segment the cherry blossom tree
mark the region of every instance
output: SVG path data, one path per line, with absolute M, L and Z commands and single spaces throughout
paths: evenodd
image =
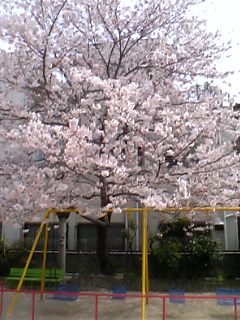
M 193 205 L 238 204 L 239 194 L 239 156 L 236 152 L 235 142 L 238 135 L 237 120 L 233 115 L 231 108 L 222 106 L 223 96 L 217 91 L 212 94 L 208 92 L 196 93 L 196 83 L 201 79 L 210 80 L 221 77 L 213 64 L 227 48 L 218 44 L 218 35 L 206 32 L 204 23 L 191 14 L 191 7 L 204 1 L 198 0 L 142 0 L 128 6 L 117 0 L 5 0 L 2 5 L 4 14 L 1 20 L 2 39 L 11 46 L 10 52 L 3 52 L 1 56 L 1 77 L 5 84 L 5 89 L 1 94 L 0 106 L 1 112 L 1 140 L 7 144 L 8 153 L 3 159 L 1 169 L 1 213 L 15 221 L 23 221 L 34 212 L 51 207 L 63 208 L 71 207 L 80 208 L 87 207 L 94 212 L 102 223 L 97 224 L 98 234 L 98 250 L 101 272 L 111 273 L 106 246 L 107 227 L 112 215 L 102 216 L 103 209 L 111 208 L 116 211 L 131 202 L 150 207 L 165 208 L 171 206 Z M 24 92 L 25 101 L 11 101 L 5 97 L 13 90 Z

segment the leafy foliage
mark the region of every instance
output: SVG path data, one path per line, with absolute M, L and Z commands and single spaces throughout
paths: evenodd
M 179 271 L 180 263 L 182 259 L 182 257 L 181 253 L 182 247 L 181 243 L 176 240 L 161 240 L 158 247 L 153 248 L 151 263 L 152 263 L 152 268 L 153 276 L 158 277 L 168 277 L 173 278 L 179 275 Z
M 191 237 L 187 237 L 186 234 L 188 229 L 189 221 L 185 219 L 181 219 L 173 221 L 165 223 L 161 223 L 159 227 L 161 231 L 161 237 L 153 236 L 155 237 L 150 237 L 151 263 L 151 268 L 155 277 L 174 277 L 189 278 L 207 276 L 216 275 L 221 262 L 223 258 L 223 256 L 219 249 L 219 245 L 217 241 L 212 238 L 208 231 L 203 228 L 201 232 L 193 233 Z
M 187 257 L 187 268 L 190 276 L 197 277 L 205 274 L 206 275 L 210 273 L 215 274 L 216 270 L 223 258 L 222 254 L 219 250 L 219 247 L 217 241 L 208 236 L 204 235 L 199 235 L 201 236 L 196 236 L 192 238 L 189 242 L 186 247 Z
M 133 250 L 133 242 L 136 237 L 137 227 L 137 226 L 134 220 L 130 219 L 129 219 L 128 223 L 128 227 L 123 230 L 122 231 L 122 235 L 127 242 L 127 251 L 128 249 L 131 253 Z
M 122 231 L 122 235 L 127 242 L 127 251 L 125 267 L 125 276 L 129 281 L 128 277 L 129 275 L 132 279 L 131 272 L 128 271 L 130 270 L 134 270 L 133 274 L 138 275 L 141 273 L 140 261 L 139 257 L 133 254 L 134 246 L 134 241 L 136 237 L 137 230 L 137 226 L 134 220 L 130 219 L 128 221 L 128 227 L 126 228 Z M 130 258 L 128 254 L 128 253 L 130 252 Z
M 185 228 L 189 225 L 190 221 L 186 218 L 175 218 L 174 220 L 167 222 L 161 222 L 158 227 L 158 232 L 165 238 L 176 238 L 179 240 L 183 240 L 186 236 Z
M 10 246 L 8 246 L 4 240 L 1 240 L 0 245 L 0 276 L 4 277 L 8 275 L 9 271 L 12 266 L 23 266 L 25 262 L 26 256 L 26 252 L 22 243 L 16 243 Z

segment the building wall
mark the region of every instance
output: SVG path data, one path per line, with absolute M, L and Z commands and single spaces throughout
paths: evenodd
M 213 226 L 212 235 L 213 239 L 218 240 L 221 250 L 226 251 L 239 251 L 239 232 L 238 215 L 234 214 L 232 215 L 228 212 L 224 214 L 225 216 L 225 223 Z M 113 214 L 112 217 L 111 226 L 118 226 L 118 236 L 116 233 L 116 237 L 119 237 L 119 227 L 122 231 L 125 227 L 127 228 L 129 223 L 129 219 L 133 220 L 137 228 L 136 235 L 133 244 L 133 250 L 140 251 L 142 246 L 142 219 L 141 212 L 137 213 L 133 213 L 129 215 L 123 213 Z M 68 225 L 67 248 L 70 251 L 79 250 L 77 241 L 78 225 L 84 226 L 88 225 L 94 228 L 95 226 L 93 223 L 88 221 L 76 214 L 72 213 L 68 219 Z M 26 236 L 24 227 L 15 226 L 10 222 L 4 221 L 2 224 L 2 238 L 8 244 L 13 244 L 19 241 L 23 241 Z M 156 212 L 147 214 L 147 222 L 148 234 L 156 234 L 158 230 L 158 226 L 162 218 L 162 216 Z M 50 221 L 51 223 L 58 224 L 58 218 L 51 214 Z M 125 246 L 120 249 L 122 250 L 127 249 L 127 245 L 125 240 Z M 38 219 L 37 223 L 40 225 L 41 219 Z M 57 245 L 55 245 L 55 249 L 57 249 Z

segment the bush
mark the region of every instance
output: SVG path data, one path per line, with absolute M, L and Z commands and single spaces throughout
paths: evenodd
M 159 247 L 153 248 L 152 253 L 150 260 L 150 265 L 151 271 L 153 276 L 157 278 L 174 278 L 178 276 L 179 272 L 179 268 L 182 257 L 181 251 L 182 247 L 181 243 L 175 239 L 171 240 L 169 239 L 160 241 Z
M 21 267 L 25 265 L 26 256 L 26 252 L 23 245 L 21 243 L 17 243 L 10 246 L 8 246 L 4 240 L 0 240 L 0 277 L 4 277 L 8 275 L 9 272 L 11 267 L 16 266 L 17 268 L 17 266 Z
M 222 254 L 219 250 L 217 241 L 206 235 L 201 235 L 199 236 L 194 236 L 189 242 L 186 247 L 186 265 L 187 275 L 191 277 L 208 276 L 216 275 L 215 274 L 219 266 L 219 264 L 223 258 Z
M 219 250 L 218 242 L 205 233 L 200 235 L 194 235 L 189 241 L 183 241 L 182 230 L 185 221 L 181 221 L 178 223 L 169 223 L 164 226 L 161 238 L 155 236 L 149 237 L 151 254 L 150 259 L 150 269 L 152 276 L 157 278 L 161 277 L 168 278 L 174 278 L 178 277 L 187 278 L 192 278 L 210 276 L 216 276 L 221 268 L 221 263 L 223 259 L 223 255 Z M 179 231 L 175 233 L 181 238 L 174 237 L 174 231 Z
M 189 220 L 184 218 L 179 218 L 179 219 L 167 222 L 161 222 L 158 227 L 159 232 L 161 233 L 164 238 L 172 239 L 176 239 L 179 241 L 184 243 L 186 238 L 186 234 L 184 230 L 189 224 Z

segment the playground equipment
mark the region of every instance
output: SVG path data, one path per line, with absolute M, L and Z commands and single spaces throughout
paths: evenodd
M 122 209 L 122 212 L 127 213 L 129 217 L 131 213 L 142 213 L 142 278 L 141 289 L 142 293 L 141 312 L 141 319 L 144 320 L 146 312 L 146 305 L 148 302 L 147 296 L 149 293 L 148 261 L 148 251 L 147 222 L 147 214 L 155 212 L 166 214 L 173 214 L 180 213 L 187 214 L 191 212 L 199 213 L 204 212 L 208 214 L 215 212 L 225 211 L 229 211 L 233 212 L 240 211 L 240 207 L 185 207 L 181 208 L 168 208 L 164 209 L 148 208 L 126 208 Z M 47 257 L 48 231 L 49 220 L 50 214 L 58 215 L 62 214 L 71 213 L 75 213 L 83 216 L 86 211 L 87 210 L 67 209 L 62 210 L 56 209 L 48 209 L 44 215 L 44 219 L 41 224 L 31 250 L 24 269 L 21 278 L 17 287 L 16 292 L 9 309 L 9 314 L 16 304 L 17 296 L 18 292 L 20 292 L 23 282 L 25 278 L 26 274 L 42 232 L 45 231 L 44 238 L 44 245 L 42 266 L 41 283 L 41 292 L 44 292 L 45 284 L 46 265 Z M 103 216 L 107 216 L 108 214 L 112 212 L 112 209 L 103 210 Z

